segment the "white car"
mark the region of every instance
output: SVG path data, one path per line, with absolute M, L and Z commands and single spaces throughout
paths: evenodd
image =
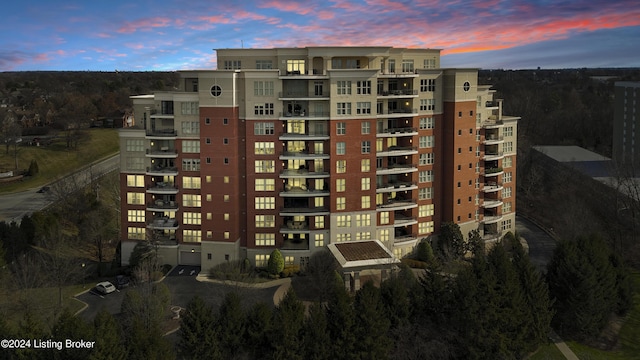
M 96 290 L 100 293 L 104 295 L 114 292 L 116 289 L 114 285 L 110 282 L 107 281 L 99 283 L 96 286 Z

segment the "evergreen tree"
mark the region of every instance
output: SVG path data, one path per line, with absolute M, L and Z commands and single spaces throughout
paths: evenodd
M 271 345 L 269 339 L 272 327 L 272 309 L 265 303 L 259 302 L 254 305 L 247 314 L 245 333 L 245 343 L 249 348 L 250 353 L 252 359 L 265 359 L 270 357 L 271 349 Z
M 447 261 L 461 258 L 465 253 L 466 249 L 463 235 L 458 224 L 451 222 L 446 222 L 441 225 L 440 232 L 438 239 L 438 248 L 440 256 Z
M 75 316 L 66 308 L 59 317 L 53 327 L 51 337 L 54 341 L 60 341 L 64 342 L 68 339 L 75 341 L 78 340 L 94 341 L 93 334 L 86 322 Z M 67 349 L 63 347 L 63 349 L 58 351 L 53 351 L 53 359 L 76 359 L 83 360 L 88 358 L 93 351 L 93 349 Z
M 281 253 L 278 249 L 274 249 L 270 255 L 267 266 L 268 273 L 274 276 L 279 274 L 283 271 L 284 267 L 284 259 Z
M 327 360 L 331 359 L 331 352 L 327 344 L 330 344 L 332 340 L 329 335 L 327 319 L 325 309 L 322 304 L 315 302 L 309 308 L 309 313 L 304 322 L 303 340 L 304 358 L 312 360 Z
M 391 329 L 395 329 L 401 326 L 408 324 L 411 310 L 411 306 L 408 291 L 410 289 L 410 285 L 405 283 L 403 279 L 398 276 L 392 276 L 392 277 L 383 282 L 380 287 L 381 298 L 384 305 L 386 315 L 390 322 Z
M 122 360 L 126 359 L 126 352 L 124 348 L 121 333 L 121 328 L 114 318 L 110 313 L 103 309 L 96 316 L 93 323 L 94 327 L 93 335 L 96 341 L 95 346 L 89 357 L 90 360 Z
M 271 340 L 274 347 L 273 357 L 276 359 L 303 359 L 302 343 L 300 336 L 304 323 L 304 305 L 297 297 L 292 287 L 290 288 L 274 311 L 271 334 L 272 336 Z
M 354 345 L 357 340 L 354 334 L 355 318 L 350 296 L 346 291 L 342 281 L 336 281 L 333 291 L 332 291 L 327 304 L 327 317 L 329 333 L 332 340 L 331 345 L 331 355 L 332 359 L 358 359 L 355 354 Z
M 204 302 L 201 297 L 195 296 L 188 304 L 186 308 L 185 313 L 182 317 L 177 348 L 179 355 L 186 359 L 222 359 L 216 332 L 215 323 L 215 318 L 212 307 Z
M 416 256 L 417 260 L 425 262 L 431 265 L 433 265 L 435 258 L 432 247 L 429 242 L 424 238 L 418 245 L 416 251 Z
M 217 322 L 217 332 L 222 355 L 223 359 L 232 359 L 238 355 L 243 349 L 243 338 L 245 330 L 245 318 L 241 307 L 239 295 L 235 292 L 227 293 L 223 302 L 220 307 Z
M 44 327 L 39 319 L 35 316 L 31 310 L 27 310 L 18 325 L 18 329 L 16 338 L 21 339 L 44 339 L 48 338 L 48 332 L 44 331 Z M 49 359 L 53 358 L 53 353 L 39 349 L 35 349 L 33 348 L 21 349 L 16 349 L 15 353 L 18 359 Z
M 357 340 L 355 344 L 355 355 L 361 359 L 388 359 L 392 344 L 388 336 L 390 325 L 385 308 L 380 295 L 380 290 L 374 286 L 372 282 L 366 282 L 362 288 L 357 292 L 354 303 L 355 323 L 354 330 L 354 334 Z

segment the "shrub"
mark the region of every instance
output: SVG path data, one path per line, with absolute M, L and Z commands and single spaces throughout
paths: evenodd
M 288 265 L 290 266 L 285 266 L 283 270 L 280 274 L 281 277 L 291 277 L 298 274 L 300 271 L 300 266 L 298 265 Z
M 401 258 L 401 262 L 406 265 L 412 268 L 423 269 L 425 269 L 429 266 L 426 262 L 414 259 L 406 258 L 402 259 Z
M 284 269 L 284 259 L 281 253 L 278 249 L 274 249 L 270 255 L 268 262 L 267 269 L 270 275 L 274 276 L 280 274 Z

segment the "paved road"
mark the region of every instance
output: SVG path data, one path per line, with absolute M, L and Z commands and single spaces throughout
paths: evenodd
M 12 222 L 13 221 L 20 222 L 23 216 L 43 209 L 50 205 L 54 201 L 54 197 L 50 194 L 46 193 L 38 193 L 39 187 L 17 193 L 0 195 L 0 221 Z M 95 179 L 100 177 L 119 168 L 119 154 L 90 165 L 49 185 L 50 189 L 62 189 L 79 184 L 89 184 L 92 178 Z
M 529 248 L 529 256 L 533 264 L 541 271 L 546 271 L 546 267 L 552 256 L 556 245 L 556 241 L 532 222 L 520 216 L 516 216 L 516 229 L 519 235 L 527 241 Z

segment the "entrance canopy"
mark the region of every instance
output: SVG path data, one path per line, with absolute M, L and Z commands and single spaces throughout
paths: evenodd
M 401 262 L 378 240 L 364 240 L 329 244 L 328 247 L 334 257 L 340 265 L 345 279 L 345 286 L 348 290 L 357 291 L 360 287 L 360 272 L 364 270 L 381 270 L 383 280 L 386 276 L 388 270 L 393 270 Z

